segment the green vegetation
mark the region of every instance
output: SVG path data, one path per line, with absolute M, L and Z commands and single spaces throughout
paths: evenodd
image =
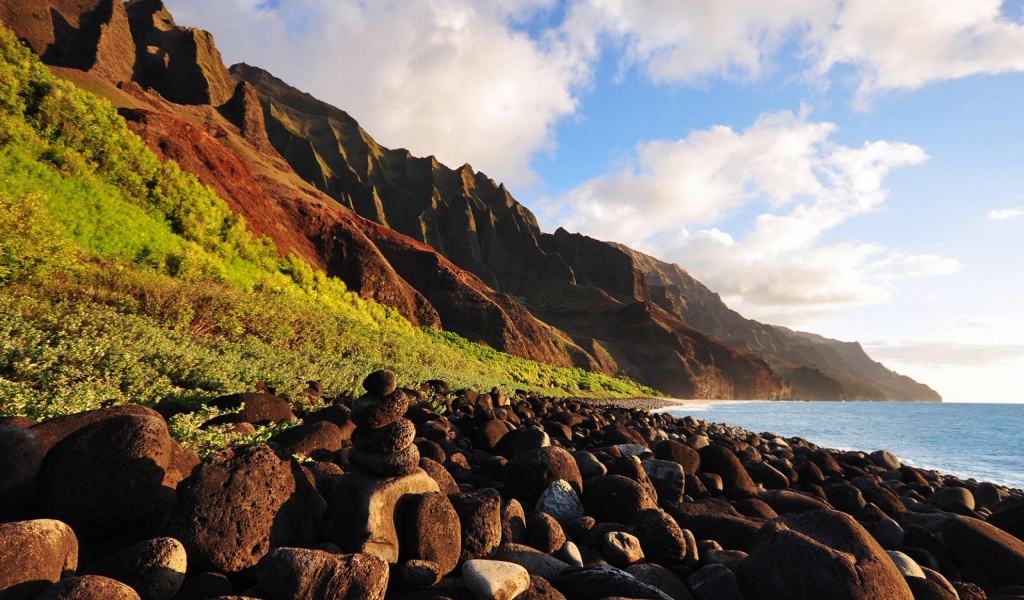
M 281 257 L 268 239 L 256 239 L 215 193 L 171 162 L 163 163 L 128 129 L 109 103 L 56 78 L 5 29 L 0 27 L 0 414 L 42 418 L 128 402 L 151 404 L 172 399 L 198 407 L 217 395 L 251 389 L 260 379 L 293 397 L 312 379 L 322 381 L 327 396 L 358 393 L 359 382 L 372 369 L 394 369 L 405 386 L 440 377 L 456 388 L 525 388 L 555 395 L 637 396 L 655 393 L 630 381 L 518 359 L 466 341 L 454 335 L 414 327 L 392 309 L 367 301 L 293 256 Z M 227 439 L 222 431 L 201 432 L 197 425 L 210 415 L 205 410 L 171 420 L 177 438 L 206 451 Z

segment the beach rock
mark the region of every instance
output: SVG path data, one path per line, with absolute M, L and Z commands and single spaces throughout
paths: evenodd
M 743 600 L 744 596 L 741 591 L 735 574 L 725 566 L 720 564 L 710 564 L 702 567 L 691 575 L 687 582 L 689 589 L 696 600 Z
M 186 549 L 190 567 L 198 571 L 212 570 L 230 574 L 255 565 L 267 552 L 276 547 L 310 545 L 315 541 L 325 504 L 294 459 L 277 445 L 257 444 L 227 449 L 208 455 L 201 465 L 178 486 L 178 501 L 171 512 L 167 529 L 170 536 L 180 540 Z
M 331 452 L 340 450 L 343 443 L 341 429 L 335 424 L 326 420 L 312 420 L 281 432 L 272 437 L 269 441 L 277 444 L 291 454 L 308 457 L 316 450 L 325 450 Z
M 542 511 L 535 511 L 526 513 L 526 532 L 528 545 L 542 552 L 550 554 L 558 550 L 566 542 L 566 536 L 560 524 L 550 515 Z
M 687 505 L 665 506 L 669 515 L 673 517 L 682 529 L 691 531 L 698 540 L 714 539 L 720 543 L 723 548 L 748 551 L 753 547 L 755 538 L 762 526 L 763 521 L 727 514 L 695 514 L 685 512 L 679 508 Z
M 389 576 L 388 564 L 381 558 L 367 554 L 350 554 L 340 555 L 312 549 L 284 547 L 273 550 L 260 560 L 255 572 L 259 586 L 274 600 L 301 600 L 317 598 L 358 598 L 370 600 L 382 600 L 386 593 Z
M 550 515 L 562 524 L 569 523 L 583 517 L 585 513 L 581 502 L 576 492 L 566 480 L 556 480 L 549 483 L 539 498 L 535 506 L 536 510 L 542 511 Z
M 378 396 L 386 396 L 394 392 L 397 387 L 397 379 L 394 373 L 388 370 L 379 370 L 371 373 L 365 377 L 362 383 L 362 387 L 369 393 Z
M 475 559 L 467 561 L 462 568 L 462 579 L 466 586 L 477 600 L 510 600 L 525 591 L 530 587 L 531 582 L 529 573 L 522 567 L 513 563 L 499 561 Z
M 946 545 L 960 566 L 977 568 L 986 575 L 996 587 L 1008 585 L 1024 585 L 1024 541 L 1012 536 L 1000 529 L 977 519 L 966 517 L 955 517 L 946 520 L 942 527 L 942 535 Z
M 699 472 L 700 460 L 700 455 L 696 450 L 685 444 L 676 440 L 663 440 L 654 446 L 655 459 L 670 461 L 679 464 L 683 469 L 685 474 L 695 475 Z
M 685 491 L 686 474 L 684 468 L 676 462 L 655 459 L 642 461 L 641 466 L 654 487 L 659 501 L 675 503 L 681 502 Z
M 295 420 L 295 416 L 286 400 L 272 394 L 261 392 L 233 394 L 220 397 L 210 401 L 207 405 L 225 410 L 232 410 L 241 406 L 241 410 L 216 417 L 204 423 L 203 427 L 236 423 L 248 423 L 254 425 L 271 425 Z
M 59 521 L 47 519 L 0 523 L 0 597 L 4 600 L 32 600 L 53 583 L 74 574 L 77 568 L 79 547 L 77 538 L 69 526 Z
M 564 596 L 545 579 L 532 575 L 529 580 L 531 581 L 530 588 L 516 597 L 516 600 L 566 600 Z
M 78 429 L 53 446 L 44 459 L 38 480 L 38 500 L 40 515 L 63 521 L 72 527 L 81 540 L 95 540 L 120 534 L 149 523 L 173 502 L 174 491 L 164 487 L 163 483 L 171 457 L 171 441 L 165 421 L 160 416 L 123 414 L 97 421 Z
M 955 590 L 946 588 L 934 581 L 923 578 L 913 577 L 907 577 L 906 581 L 913 595 L 914 600 L 961 600 Z
M 954 581 L 951 583 L 957 593 L 959 600 L 988 600 L 988 594 L 978 585 L 970 582 Z
M 789 488 L 789 478 L 769 464 L 759 460 L 749 460 L 742 463 L 744 467 L 754 482 L 769 490 L 775 490 Z
M 41 469 L 43 460 L 42 448 L 35 434 L 29 429 L 7 426 L 0 426 L 0 521 L 15 520 L 24 516 L 34 496 L 37 478 Z
M 602 540 L 602 550 L 609 563 L 619 568 L 625 568 L 644 559 L 644 553 L 639 540 L 631 534 L 620 531 L 613 531 L 605 534 Z
M 829 502 L 837 509 L 852 515 L 856 514 L 866 506 L 866 502 L 860 490 L 851 484 L 844 482 L 835 482 L 827 485 L 824 489 Z
M 419 462 L 419 466 L 430 478 L 434 480 L 441 492 L 447 495 L 459 492 L 458 485 L 447 469 L 442 465 L 430 459 L 421 457 Z
M 348 454 L 348 460 L 354 465 L 373 475 L 384 477 L 399 477 L 409 475 L 418 469 L 420 458 L 418 448 L 410 444 L 406 449 L 390 454 L 379 454 L 367 452 L 357 447 L 353 447 Z
M 78 574 L 100 575 L 119 581 L 133 588 L 142 600 L 170 600 L 179 590 L 185 578 L 187 567 L 187 558 L 185 548 L 178 540 L 171 538 L 158 538 L 144 541 L 93 564 Z
M 513 498 L 509 498 L 502 501 L 501 515 L 502 531 L 502 544 L 510 543 L 519 544 L 527 544 L 526 525 L 526 514 L 523 507 L 519 501 Z
M 446 575 L 455 569 L 461 553 L 461 536 L 452 534 L 462 530 L 458 515 L 447 496 L 441 493 L 433 491 L 407 497 L 401 510 L 402 518 L 400 556 L 403 560 L 422 560 L 437 563 L 440 576 Z
M 327 506 L 320 529 L 322 539 L 337 544 L 343 552 L 372 554 L 390 563 L 398 562 L 400 555 L 400 542 L 395 522 L 401 522 L 401 515 L 398 506 L 404 497 L 440 491 L 436 481 L 420 469 L 410 474 L 398 477 L 381 478 L 358 472 L 350 472 L 337 479 L 327 499 Z M 452 531 L 449 536 L 456 537 Z
M 767 490 L 758 494 L 758 497 L 770 506 L 778 515 L 811 511 L 832 510 L 833 507 L 824 501 L 812 495 L 789 489 L 778 489 L 774 490 Z
M 655 587 L 675 600 L 694 600 L 693 596 L 683 581 L 669 570 L 661 565 L 649 563 L 633 564 L 625 571 L 642 582 Z
M 395 588 L 402 589 L 418 589 L 427 588 L 439 582 L 442 578 L 441 567 L 438 563 L 422 560 L 404 560 L 390 566 L 389 589 Z
M 765 600 L 784 597 L 792 600 L 826 598 L 838 600 L 849 599 L 867 599 L 912 600 L 912 595 L 904 579 L 886 553 L 851 516 L 835 511 L 815 511 L 781 516 L 765 525 L 748 557 L 740 564 L 737 573 L 746 600 Z
M 765 502 L 759 498 L 751 497 L 753 498 L 747 498 L 735 503 L 734 508 L 743 516 L 767 521 L 775 518 L 779 516 L 774 509 Z
M 568 570 L 561 576 L 551 582 L 568 600 L 599 600 L 603 598 L 618 597 L 642 600 L 672 600 L 669 596 L 657 588 L 642 581 L 624 571 L 609 565 L 594 566 Z
M 452 494 L 449 497 L 459 517 L 462 536 L 462 550 L 460 556 L 461 561 L 489 557 L 501 542 L 501 496 L 495 489 L 486 488 L 472 492 Z
M 517 544 L 502 544 L 494 553 L 492 559 L 514 563 L 524 567 L 531 575 L 541 577 L 548 580 L 552 580 L 559 576 L 572 566 L 568 563 L 550 554 L 546 554 L 528 546 Z
M 734 453 L 723 446 L 712 444 L 700 449 L 699 453 L 701 460 L 701 473 L 714 473 L 721 478 L 723 490 L 730 490 L 735 488 L 752 493 L 755 492 L 755 484 Z
M 677 564 L 683 561 L 687 553 L 687 542 L 683 531 L 672 517 L 662 510 L 654 508 L 642 510 L 636 513 L 629 523 L 643 550 L 644 555 L 650 560 L 665 566 Z
M 401 419 L 409 407 L 408 397 L 399 389 L 385 396 L 380 396 L 368 393 L 355 400 L 352 405 L 350 418 L 357 428 L 378 429 Z
M 619 475 L 606 475 L 589 480 L 583 495 L 582 501 L 586 514 L 599 522 L 605 522 L 628 523 L 637 512 L 645 509 L 658 507 L 656 501 L 649 496 L 640 483 L 632 479 Z
M 869 456 L 874 464 L 885 469 L 899 470 L 901 466 L 900 460 L 893 454 L 884 450 L 879 450 L 871 453 Z
M 540 496 L 552 481 L 565 480 L 577 494 L 583 492 L 583 481 L 575 460 L 566 450 L 555 446 L 550 446 L 515 456 L 509 461 L 504 470 L 504 482 L 508 493 L 527 506 L 535 506 Z
M 115 416 L 126 415 L 153 416 L 152 417 L 162 418 L 160 414 L 152 409 L 139 405 L 129 404 L 116 407 L 104 408 L 48 419 L 32 426 L 31 430 L 38 440 L 44 456 L 59 442 L 71 434 L 86 426 Z
M 989 524 L 997 527 L 1019 539 L 1024 540 L 1024 504 L 1010 507 L 994 513 L 986 520 Z
M 919 565 L 910 557 L 903 552 L 889 550 L 887 553 L 897 568 L 904 577 L 925 578 L 925 574 Z
M 974 511 L 976 506 L 974 497 L 969 489 L 958 487 L 946 487 L 935 491 L 929 498 L 929 502 L 943 510 L 960 514 L 967 514 Z
M 588 481 L 589 479 L 607 474 L 607 467 L 597 459 L 593 453 L 586 451 L 577 451 L 572 453 L 583 481 Z
M 65 579 L 50 587 L 35 600 L 139 600 L 139 596 L 131 587 L 112 579 L 100 576 L 90 575 Z
M 204 572 L 187 577 L 174 597 L 174 600 L 204 600 L 221 596 L 230 596 L 233 592 L 233 587 L 228 577 L 220 573 Z

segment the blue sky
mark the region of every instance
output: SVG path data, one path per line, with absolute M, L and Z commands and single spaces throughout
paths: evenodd
M 454 168 L 467 162 L 508 186 L 550 232 L 559 227 L 626 244 L 681 265 L 748 317 L 864 344 L 873 358 L 930 385 L 951 401 L 1024 401 L 1017 382 L 1024 371 L 1024 181 L 1024 2 L 989 0 L 721 0 L 713 3 L 694 0 L 376 0 L 220 0 L 166 0 L 178 23 L 211 30 L 226 61 L 252 63 L 351 113 L 381 144 L 439 158 Z

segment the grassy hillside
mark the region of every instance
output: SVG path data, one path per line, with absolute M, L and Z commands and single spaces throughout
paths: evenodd
M 553 395 L 649 395 L 654 392 L 632 382 L 570 369 L 560 369 L 508 356 L 441 332 L 413 327 L 392 309 L 363 300 L 336 281 L 291 256 L 281 257 L 268 239 L 256 239 L 216 194 L 171 162 L 161 163 L 127 127 L 107 102 L 54 77 L 7 29 L 0 30 L 0 414 L 45 417 L 130 401 L 152 403 L 170 399 L 196 403 L 226 393 L 251 389 L 260 379 L 290 395 L 304 388 L 307 379 L 321 380 L 327 395 L 355 393 L 364 374 L 379 367 L 393 368 L 405 386 L 440 377 L 456 387 L 541 389 Z

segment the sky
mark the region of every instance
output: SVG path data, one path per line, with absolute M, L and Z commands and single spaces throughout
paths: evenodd
M 1024 402 L 1024 118 L 1024 0 L 442 0 L 165 0 L 179 24 L 210 30 L 227 63 L 244 62 L 264 68 L 291 84 L 349 112 L 378 142 L 457 167 L 467 163 L 508 187 L 550 233 L 559 228 L 622 243 L 683 267 L 748 318 L 861 343 L 873 358 L 934 388 L 948 401 Z

